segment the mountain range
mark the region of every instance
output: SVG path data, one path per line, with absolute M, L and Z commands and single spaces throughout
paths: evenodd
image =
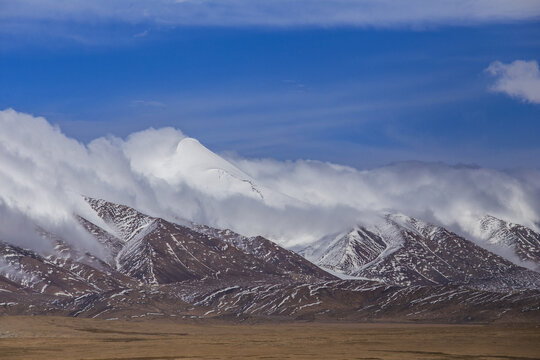
M 61 227 L 54 222 L 4 222 L 0 240 L 0 314 L 49 314 L 110 319 L 125 318 L 160 317 L 291 320 L 402 321 L 476 322 L 491 321 L 540 321 L 540 234 L 534 229 L 486 214 L 466 217 L 472 231 L 466 234 L 452 231 L 446 226 L 394 211 L 377 211 L 334 233 L 325 235 L 314 241 L 243 235 L 236 231 L 208 225 L 216 222 L 197 223 L 174 213 L 185 205 L 167 191 L 187 187 L 205 198 L 207 207 L 219 202 L 210 214 L 220 212 L 229 219 L 242 218 L 243 222 L 265 221 L 265 228 L 279 235 L 282 221 L 274 223 L 273 213 L 293 207 L 308 209 L 302 216 L 302 226 L 316 228 L 324 213 L 309 217 L 308 197 L 316 198 L 317 194 L 307 191 L 305 198 L 297 198 L 259 182 L 232 162 L 213 153 L 193 138 L 181 138 L 170 153 L 150 148 L 146 153 L 131 143 L 125 146 L 124 153 L 139 151 L 139 155 L 131 157 L 129 165 L 136 175 L 146 179 L 146 186 L 164 190 L 159 199 L 166 205 L 140 208 L 112 201 L 105 196 L 77 196 L 78 206 L 65 206 L 73 213 L 65 215 Z M 35 204 L 40 214 L 68 202 L 56 189 L 45 197 L 54 205 Z M 251 219 L 249 211 L 239 211 L 241 204 L 249 204 L 258 214 Z M 113 173 L 101 175 L 110 184 L 120 178 Z M 36 236 L 33 241 L 20 241 L 29 235 Z M 80 179 L 79 183 L 92 184 L 92 179 Z M 341 212 L 327 221 L 337 221 Z M 186 197 L 186 201 L 197 201 L 196 197 Z M 309 200 L 324 203 L 324 198 Z M 31 205 L 22 208 L 31 213 Z M 235 198 L 233 203 L 221 200 Z
M 388 215 L 372 226 L 356 226 L 343 233 L 324 237 L 312 245 L 296 252 L 284 248 L 261 236 L 247 237 L 234 232 L 185 221 L 174 222 L 142 213 L 130 207 L 100 199 L 84 197 L 102 223 L 103 227 L 77 214 L 72 217 L 101 247 L 94 253 L 77 248 L 60 234 L 53 234 L 44 229 L 35 229 L 51 247 L 39 252 L 14 245 L 5 238 L 0 244 L 0 314 L 54 314 L 112 319 L 167 316 L 188 318 L 281 319 L 343 319 L 351 321 L 392 320 L 461 322 L 466 321 L 536 321 L 540 319 L 540 272 L 517 265 L 440 226 L 402 215 Z M 539 266 L 540 234 L 526 228 L 487 216 L 480 222 L 489 242 L 506 247 L 522 258 Z

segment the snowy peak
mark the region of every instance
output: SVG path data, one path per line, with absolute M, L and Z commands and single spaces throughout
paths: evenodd
M 402 215 L 386 215 L 382 223 L 367 227 L 356 227 L 352 230 L 333 239 L 322 239 L 315 257 L 309 257 L 319 265 L 345 275 L 370 279 L 398 285 L 433 285 L 454 283 L 473 284 L 477 286 L 518 287 L 538 287 L 540 283 L 540 276 L 525 269 L 517 267 L 509 261 L 482 248 L 442 227 Z
M 357 227 L 345 235 L 338 235 L 326 250 L 320 256 L 317 262 L 319 265 L 341 273 L 350 274 L 356 272 L 367 264 L 371 262 L 381 255 L 386 250 L 388 246 L 381 236 L 363 227 Z
M 197 140 L 193 138 L 183 138 L 178 144 L 176 151 L 175 161 L 178 169 L 188 173 L 188 170 L 200 170 L 204 171 L 211 170 L 220 170 L 240 179 L 249 179 L 249 176 L 229 162 L 216 154 L 204 146 Z
M 540 270 L 540 234 L 527 227 L 518 224 L 514 224 L 489 215 L 487 215 L 480 220 L 479 224 L 481 239 L 486 242 L 489 246 L 493 246 L 507 252 L 514 254 L 520 261 L 532 263 L 535 270 Z
M 265 193 L 271 191 L 262 187 L 252 178 L 233 164 L 205 147 L 197 140 L 193 138 L 182 138 L 170 152 L 160 154 L 159 160 L 145 160 L 143 155 L 141 159 L 135 159 L 132 163 L 134 170 L 152 178 L 161 179 L 174 186 L 185 184 L 205 194 L 218 199 L 239 195 L 254 199 L 258 201 L 265 200 Z
M 400 234 L 404 230 L 414 233 L 424 237 L 434 237 L 437 232 L 441 232 L 447 231 L 445 228 L 429 223 L 419 219 L 401 214 L 387 214 L 386 217 L 388 224 L 392 225 Z
M 137 211 L 130 207 L 123 205 L 112 203 L 105 200 L 86 197 L 84 198 L 97 214 L 111 229 L 114 235 L 125 242 L 129 241 L 151 224 L 154 220 L 154 218 Z

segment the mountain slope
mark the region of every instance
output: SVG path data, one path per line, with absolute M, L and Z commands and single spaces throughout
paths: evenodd
M 347 233 L 331 238 L 323 238 L 315 247 L 304 249 L 304 254 L 318 265 L 347 275 L 376 280 L 391 284 L 404 285 L 436 285 L 453 283 L 474 284 L 479 287 L 483 283 L 499 287 L 514 287 L 537 288 L 540 284 L 540 275 L 517 266 L 509 261 L 486 250 L 442 227 L 426 223 L 419 220 L 401 215 L 389 215 L 378 225 L 356 227 Z
M 148 216 L 126 206 L 89 198 L 87 200 L 99 216 L 112 228 L 117 229 L 124 242 L 116 256 L 116 268 L 122 273 L 150 284 L 162 284 L 196 279 L 213 278 L 263 278 L 276 276 L 290 279 L 334 279 L 334 277 L 293 252 L 284 249 L 268 240 L 261 237 L 248 238 L 232 233 L 194 224 L 190 228 L 161 219 Z M 88 229 L 103 237 L 104 230 L 86 221 Z
M 125 277 L 111 269 L 104 269 L 100 270 L 74 259 L 58 257 L 54 255 L 43 256 L 31 251 L 0 241 L 0 275 L 9 280 L 11 285 L 15 284 L 19 287 L 36 293 L 70 297 L 79 296 L 94 292 L 100 292 L 128 286 L 132 286 L 136 283 L 131 279 Z
M 121 239 L 124 243 L 130 240 L 147 227 L 153 222 L 154 218 L 143 214 L 132 208 L 118 204 L 112 203 L 104 200 L 85 197 L 86 201 L 97 214 L 112 230 L 114 237 Z M 99 229 L 94 223 L 94 227 L 89 226 L 88 230 L 101 234 L 107 233 L 104 229 Z M 93 224 L 89 221 L 79 216 L 77 218 L 82 219 L 83 224 Z M 113 247 L 122 247 L 115 241 L 111 241 Z
M 103 222 L 102 227 L 79 216 L 73 217 L 108 253 L 103 256 L 76 249 L 61 237 L 40 228 L 42 238 L 52 244 L 51 250 L 43 254 L 0 241 L 0 314 L 51 314 L 102 318 L 179 317 L 245 319 L 252 317 L 263 319 L 308 319 L 366 321 L 376 320 L 457 322 L 510 320 L 515 321 L 540 321 L 540 274 L 520 267 L 439 226 L 401 215 L 389 215 L 380 222 L 356 227 L 345 233 L 324 238 L 303 253 L 323 267 L 364 280 L 340 280 L 301 256 L 262 237 L 246 237 L 233 232 L 187 222 L 176 223 L 144 214 L 128 206 L 87 198 L 88 202 Z
M 521 262 L 529 262 L 535 270 L 540 271 L 540 234 L 522 225 L 511 223 L 488 215 L 481 219 L 479 225 L 481 233 L 481 238 L 490 246 L 499 248 L 514 254 Z
M 195 224 L 191 224 L 191 228 L 197 231 L 208 235 L 212 237 L 221 239 L 231 245 L 255 257 L 260 260 L 277 268 L 283 273 L 285 273 L 294 279 L 308 281 L 316 279 L 332 280 L 334 277 L 303 257 L 293 251 L 285 249 L 273 242 L 261 236 L 251 237 L 242 236 L 228 229 L 222 230 L 203 225 Z

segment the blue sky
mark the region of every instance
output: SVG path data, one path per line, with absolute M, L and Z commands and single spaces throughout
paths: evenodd
M 249 23 L 227 12 L 216 20 L 197 20 L 197 13 L 182 15 L 184 20 L 175 22 L 158 12 L 150 18 L 138 18 L 136 9 L 122 17 L 97 1 L 95 12 L 83 17 L 74 10 L 65 14 L 53 5 L 36 15 L 7 1 L 0 6 L 0 73 L 0 109 L 9 108 L 45 117 L 69 135 L 83 142 L 109 134 L 124 137 L 133 132 L 151 127 L 173 126 L 198 139 L 214 151 L 232 151 L 248 157 L 267 157 L 279 159 L 314 159 L 367 168 L 398 161 L 414 160 L 474 164 L 498 168 L 537 167 L 540 153 L 540 101 L 536 102 L 537 84 L 530 72 L 523 75 L 524 95 L 505 86 L 494 92 L 494 83 L 504 75 L 485 70 L 498 60 L 505 69 L 516 60 L 540 61 L 540 25 L 538 14 L 524 15 L 515 10 L 516 18 L 506 19 L 493 15 L 493 20 L 458 13 L 454 18 L 441 20 L 435 12 L 412 19 L 363 20 L 315 15 L 306 20 L 292 14 L 285 24 L 260 15 L 275 9 L 258 9 Z M 336 6 L 348 7 L 348 1 L 338 1 Z M 235 1 L 241 10 L 247 11 L 241 1 Z

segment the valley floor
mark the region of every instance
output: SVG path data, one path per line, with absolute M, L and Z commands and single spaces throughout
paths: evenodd
M 380 323 L 361 324 L 341 323 L 289 323 L 235 324 L 215 321 L 193 322 L 166 320 L 146 320 L 114 321 L 45 316 L 34 317 L 22 316 L 1 316 L 0 321 L 0 359 L 216 359 L 447 359 L 537 359 L 540 355 L 540 324 L 514 325 L 443 325 Z

